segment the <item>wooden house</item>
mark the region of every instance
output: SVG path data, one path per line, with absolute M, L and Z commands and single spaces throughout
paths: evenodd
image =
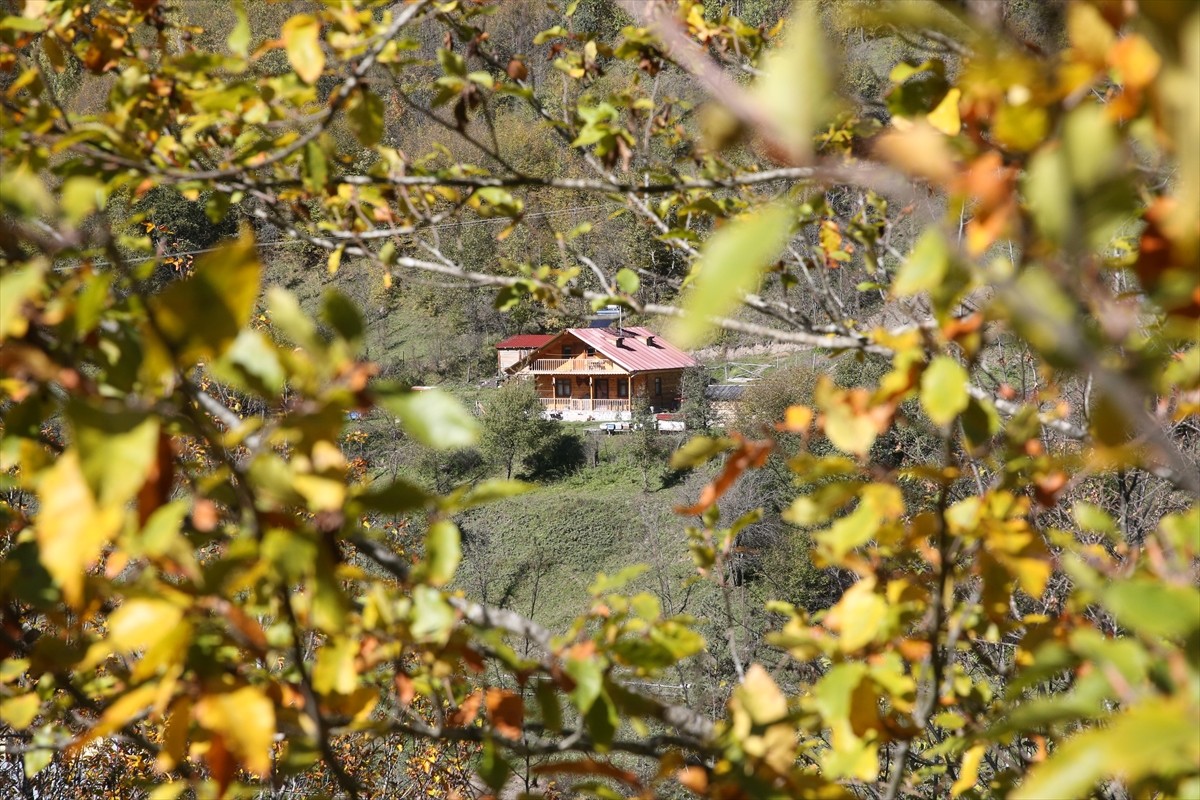
M 568 414 L 573 418 L 610 419 L 630 418 L 633 398 L 643 393 L 654 411 L 671 410 L 679 408 L 682 370 L 699 365 L 694 359 L 644 327 L 607 327 L 603 328 L 573 328 L 562 331 L 504 370 L 509 375 L 532 379 L 546 411 Z
M 496 344 L 498 360 L 498 373 L 502 375 L 511 367 L 538 348 L 555 338 L 553 334 L 519 334 L 507 338 Z

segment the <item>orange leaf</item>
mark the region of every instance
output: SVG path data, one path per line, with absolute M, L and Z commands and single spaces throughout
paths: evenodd
M 489 688 L 486 693 L 485 702 L 489 718 L 495 731 L 502 736 L 511 739 L 519 739 L 523 730 L 524 714 L 524 706 L 522 698 L 517 694 L 501 689 Z
M 394 681 L 397 690 L 398 698 L 403 705 L 410 705 L 415 696 L 415 686 L 413 681 L 410 676 L 402 672 L 396 674 Z
M 460 703 L 458 708 L 448 717 L 448 723 L 454 727 L 464 727 L 470 724 L 478 716 L 478 712 L 483 699 L 479 690 L 470 694 Z
M 216 504 L 205 498 L 198 498 L 195 503 L 192 514 L 192 523 L 196 530 L 202 532 L 210 532 L 215 528 L 219 520 L 219 514 Z
M 948 341 L 954 341 L 963 336 L 978 331 L 982 325 L 984 320 L 983 315 L 978 312 L 959 319 L 952 319 L 943 324 L 942 333 Z
M 236 764 L 222 736 L 216 733 L 211 739 L 209 747 L 205 754 L 205 758 L 211 775 L 218 787 L 218 797 L 225 797 L 228 788 L 236 772 Z
M 1119 72 L 1122 84 L 1133 89 L 1140 89 L 1149 85 L 1161 69 L 1162 59 L 1149 42 L 1139 34 L 1134 33 L 1120 39 L 1112 45 L 1107 54 L 1108 63 Z
M 697 503 L 690 507 L 676 507 L 675 512 L 682 515 L 698 515 L 703 513 L 715 503 L 737 480 L 747 468 L 762 468 L 775 443 L 768 440 L 747 441 L 737 433 L 733 437 L 738 443 L 738 448 L 729 455 L 722 471 L 715 480 L 704 488 Z
M 708 790 L 708 774 L 702 767 L 692 766 L 680 770 L 677 774 L 677 779 L 680 784 L 694 793 L 702 795 Z
M 640 788 L 641 784 L 635 773 L 622 769 L 611 764 L 590 759 L 582 759 L 574 761 L 555 762 L 536 766 L 533 771 L 540 774 L 598 775 L 618 780 L 631 786 Z

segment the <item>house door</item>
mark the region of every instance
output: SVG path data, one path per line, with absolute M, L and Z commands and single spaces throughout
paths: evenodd
M 596 379 L 595 386 L 595 395 L 596 399 L 609 399 L 609 380 L 606 378 Z

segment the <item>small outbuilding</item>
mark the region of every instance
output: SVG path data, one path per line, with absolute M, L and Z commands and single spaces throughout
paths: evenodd
M 498 373 L 502 375 L 511 367 L 538 348 L 555 338 L 555 334 L 518 334 L 504 339 L 495 345 L 498 356 Z

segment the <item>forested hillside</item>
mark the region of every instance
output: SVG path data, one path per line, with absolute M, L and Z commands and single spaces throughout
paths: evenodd
M 9 0 L 0 4 L 0 796 L 142 798 L 303 797 L 1200 798 L 1200 9 L 1171 0 L 625 0 L 365 0 L 351 2 Z M 512 334 L 560 332 L 611 306 L 702 359 L 682 377 L 684 433 L 657 432 L 645 397 L 624 434 L 546 419 L 536 391 L 518 380 L 496 381 L 496 342 Z M 702 389 L 738 358 L 760 375 L 720 417 Z

